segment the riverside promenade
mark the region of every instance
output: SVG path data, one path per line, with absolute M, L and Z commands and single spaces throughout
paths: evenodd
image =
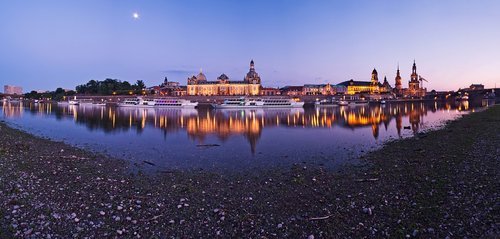
M 469 114 L 451 122 L 443 129 L 419 134 L 414 137 L 390 142 L 380 149 L 362 156 L 362 165 L 345 167 L 337 172 L 299 163 L 292 167 L 245 173 L 221 174 L 199 171 L 164 171 L 146 175 L 123 160 L 111 158 L 31 135 L 11 128 L 0 121 L 0 238 L 141 238 L 145 237 L 176 238 L 356 238 L 366 237 L 417 238 L 498 238 L 500 234 L 500 147 L 500 106 L 493 106 L 482 111 Z

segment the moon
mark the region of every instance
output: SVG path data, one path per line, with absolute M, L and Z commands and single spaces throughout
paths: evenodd
M 139 19 L 140 16 L 139 15 L 137 12 L 134 12 L 132 15 L 133 18 L 135 19 Z

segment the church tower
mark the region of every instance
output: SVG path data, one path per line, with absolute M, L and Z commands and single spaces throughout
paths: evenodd
M 416 64 L 414 60 L 414 63 L 412 67 L 412 72 L 411 77 L 409 82 L 409 86 L 410 94 L 415 95 L 417 90 L 419 90 L 419 85 L 420 83 L 418 79 L 418 75 L 416 71 Z
M 372 72 L 371 83 L 373 85 L 378 85 L 378 74 L 375 68 L 374 68 Z
M 400 72 L 399 65 L 398 63 L 397 74 L 395 78 L 395 85 L 396 93 L 400 93 L 402 89 L 402 79 L 400 75 Z
M 244 81 L 247 85 L 248 83 L 248 91 L 250 95 L 259 95 L 260 91 L 261 83 L 261 79 L 257 72 L 256 73 L 254 63 L 253 58 L 250 63 L 250 67 L 249 71 L 244 78 Z
M 380 92 L 379 85 L 378 77 L 378 73 L 375 68 L 374 68 L 372 72 L 371 82 L 370 87 L 370 93 L 373 94 L 378 94 Z

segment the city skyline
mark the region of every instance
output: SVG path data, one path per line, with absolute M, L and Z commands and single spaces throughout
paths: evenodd
M 224 72 L 231 80 L 242 80 L 247 70 L 247 62 L 254 59 L 264 86 L 277 87 L 292 85 L 331 83 L 335 84 L 351 79 L 364 81 L 369 80 L 372 69 L 376 68 L 381 78 L 386 77 L 393 87 L 398 64 L 404 87 L 408 84 L 414 59 L 419 66 L 419 73 L 428 80 L 425 87 L 429 90 L 453 90 L 466 87 L 473 83 L 480 83 L 491 89 L 500 79 L 495 73 L 500 61 L 496 56 L 500 54 L 500 33 L 495 25 L 500 20 L 495 11 L 500 3 L 493 1 L 472 2 L 468 1 L 371 2 L 287 1 L 258 1 L 246 4 L 218 1 L 211 2 L 195 1 L 155 2 L 142 3 L 135 1 L 108 2 L 92 1 L 67 3 L 55 1 L 0 3 L 0 50 L 3 56 L 0 60 L 0 85 L 20 85 L 27 91 L 40 89 L 51 90 L 60 87 L 71 89 L 92 79 L 97 80 L 112 78 L 132 82 L 143 80 L 147 86 L 159 85 L 164 78 L 186 84 L 187 78 L 198 73 L 201 67 L 209 80 L 214 80 Z

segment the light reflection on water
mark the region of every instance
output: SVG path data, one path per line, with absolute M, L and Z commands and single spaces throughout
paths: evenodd
M 208 109 L 143 109 L 123 108 L 83 105 L 78 106 L 68 105 L 24 103 L 5 103 L 2 108 L 2 118 L 14 126 L 33 133 L 130 160 L 139 164 L 146 160 L 164 168 L 220 170 L 235 170 L 277 166 L 281 167 L 304 162 L 334 167 L 340 164 L 356 162 L 352 159 L 390 139 L 408 136 L 441 125 L 442 123 L 474 108 L 466 101 L 449 103 L 439 102 L 425 103 L 421 102 L 392 104 L 295 109 L 214 110 Z

